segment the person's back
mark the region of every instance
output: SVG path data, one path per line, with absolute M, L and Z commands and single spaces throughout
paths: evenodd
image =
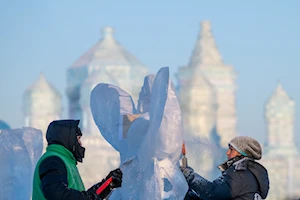
M 235 160 L 230 167 L 226 170 L 222 172 L 222 178 L 219 179 L 223 180 L 231 188 L 230 193 L 226 196 L 230 197 L 233 197 L 234 200 L 243 200 L 254 199 L 257 195 L 266 196 L 266 191 L 268 191 L 268 185 L 267 172 L 264 167 L 250 158 L 241 156 L 242 157 L 236 157 Z M 224 197 L 227 191 L 228 194 L 228 191 L 224 188 Z M 213 194 L 210 196 L 213 197 Z

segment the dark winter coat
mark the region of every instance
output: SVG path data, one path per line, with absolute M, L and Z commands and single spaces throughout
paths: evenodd
M 195 191 L 202 199 L 207 200 L 256 200 L 265 199 L 267 196 L 269 188 L 269 182 L 267 170 L 260 164 L 249 158 L 245 157 L 230 165 L 229 168 L 222 172 L 222 176 L 221 176 L 212 182 L 209 181 L 199 175 L 195 173 L 192 179 L 188 179 L 188 182 L 190 189 Z
M 60 145 L 53 144 L 47 147 L 46 152 L 39 161 L 36 168 L 34 176 L 33 194 L 32 197 L 33 200 L 52 199 L 86 199 L 84 193 L 85 189 L 77 168 L 76 165 L 76 161 L 74 157 L 67 149 Z
M 74 190 L 69 187 L 70 183 L 68 183 L 68 172 L 64 162 L 59 157 L 55 156 L 51 156 L 46 158 L 40 163 L 38 172 L 41 183 L 41 189 L 46 199 L 69 199 L 86 200 L 87 198 L 85 194 L 84 188 L 80 187 L 83 191 Z M 72 146 L 77 142 L 76 130 L 78 126 L 78 120 L 63 120 L 58 122 L 53 121 L 48 128 L 47 133 L 47 141 L 50 146 L 55 145 L 60 145 L 66 148 L 66 151 L 70 151 L 70 155 L 74 160 L 74 168 L 76 168 L 76 161 L 71 152 L 72 150 Z M 80 175 L 76 173 L 77 178 L 81 180 Z

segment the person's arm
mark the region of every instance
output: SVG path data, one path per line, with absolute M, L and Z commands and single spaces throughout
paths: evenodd
M 227 200 L 232 198 L 232 194 L 231 189 L 228 183 L 225 178 L 221 176 L 212 182 L 211 182 L 207 180 L 201 176 L 195 173 L 194 179 L 188 182 L 188 183 L 191 189 L 192 189 L 202 198 L 206 200 L 216 200 L 214 199 L 223 200 Z
M 119 168 L 110 172 L 108 176 L 100 182 L 96 184 L 86 191 L 80 191 L 68 188 L 67 173 L 66 167 L 61 159 L 54 156 L 46 158 L 41 164 L 40 167 L 40 176 L 42 184 L 41 185 L 44 196 L 47 199 L 57 199 L 92 200 L 101 200 L 108 196 L 113 189 L 116 188 L 121 187 L 122 179 L 122 173 Z M 112 177 L 112 182 L 99 194 L 95 191 L 110 177 Z
M 215 180 L 213 182 L 209 181 L 198 174 L 194 172 L 192 168 L 186 168 L 183 172 L 187 180 L 190 189 L 194 190 L 199 196 L 199 197 L 204 199 L 205 200 L 216 200 L 214 199 L 222 200 L 226 200 L 234 198 L 236 194 L 232 193 L 234 192 L 232 188 L 235 184 L 240 183 L 237 179 L 239 175 L 234 173 L 226 174 L 226 173 Z
M 59 158 L 55 156 L 53 156 L 45 159 L 40 165 L 39 172 L 40 170 L 41 188 L 45 198 L 48 199 L 67 199 L 82 200 L 86 200 L 88 199 L 84 193 L 80 191 L 68 188 L 67 173 L 67 171 L 64 162 Z

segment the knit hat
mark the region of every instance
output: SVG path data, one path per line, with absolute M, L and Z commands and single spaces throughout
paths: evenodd
M 241 154 L 244 156 L 252 158 L 257 160 L 261 159 L 262 155 L 262 150 L 261 146 L 258 141 L 250 137 L 246 136 L 239 136 L 235 137 L 228 143 Z

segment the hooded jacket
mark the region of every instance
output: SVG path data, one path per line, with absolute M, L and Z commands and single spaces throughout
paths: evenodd
M 33 192 L 32 199 L 72 199 L 83 200 L 87 199 L 84 186 L 76 166 L 77 162 L 80 157 L 78 152 L 80 151 L 80 146 L 77 139 L 78 126 L 79 120 L 61 120 L 57 121 L 54 121 L 49 125 L 46 136 L 48 142 L 48 146 L 45 153 L 37 163 L 34 175 Z
M 267 170 L 260 164 L 251 159 L 247 157 L 243 157 L 234 162 L 229 164 L 227 169 L 222 172 L 222 176 L 211 182 L 207 180 L 201 176 L 195 173 L 187 180 L 189 185 L 190 189 L 194 190 L 200 197 L 201 199 L 208 200 L 258 200 L 265 199 L 267 196 L 269 188 L 269 182 Z

